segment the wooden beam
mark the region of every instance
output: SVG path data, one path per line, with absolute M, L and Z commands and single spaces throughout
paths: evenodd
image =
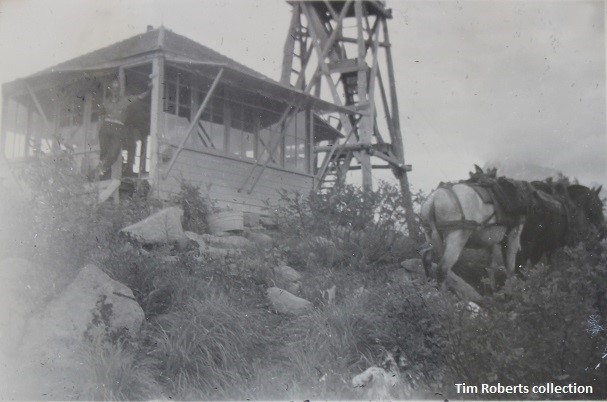
M 325 59 L 327 47 L 324 49 L 320 49 L 319 39 L 315 30 L 311 28 L 310 33 L 312 37 L 312 42 L 317 53 L 317 56 L 319 60 L 317 68 L 321 70 L 323 73 L 327 82 L 335 104 L 342 107 L 343 103 L 337 91 L 337 89 L 331 77 L 331 73 Z M 348 118 L 342 114 L 340 114 L 340 121 L 342 122 L 342 126 L 349 132 L 352 130 L 352 126 Z M 311 14 L 306 5 L 302 6 L 307 18 Z M 338 21 L 340 24 L 343 19 L 342 15 L 345 15 L 344 11 L 349 4 L 347 3 L 342 10 L 341 17 Z M 328 41 L 326 46 L 332 45 L 331 40 Z M 332 35 L 329 39 L 334 39 Z
M 328 153 L 325 157 L 317 175 L 319 181 L 318 185 L 321 184 L 328 167 L 328 166 L 331 161 L 331 159 L 337 150 L 342 151 L 345 147 L 349 145 L 354 145 L 347 142 L 354 132 L 354 128 L 352 126 L 343 143 L 341 145 L 337 143 L 333 144 L 328 151 Z
M 221 79 L 224 70 L 220 68 L 220 70 L 212 84 L 194 118 L 190 124 L 182 141 L 174 153 L 164 174 L 164 179 L 166 179 L 176 160 L 194 129 L 198 123 L 198 119 L 199 120 L 211 99 L 213 94 Z
M 388 164 L 389 165 L 372 165 L 372 168 L 375 169 L 393 169 L 393 166 Z M 360 170 L 362 166 L 358 165 L 354 165 L 356 166 L 351 166 L 350 165 L 349 170 Z
M 395 76 L 391 52 L 391 47 L 386 47 L 386 57 L 392 107 L 392 122 L 394 130 L 391 140 L 393 152 L 400 163 L 404 165 L 405 159 L 399 115 L 398 102 L 396 92 Z M 405 210 L 405 215 L 409 234 L 415 241 L 422 241 L 422 237 L 419 229 L 416 224 L 408 178 L 406 171 L 394 172 L 401 185 Z M 389 36 L 388 31 L 387 22 L 384 18 L 383 26 L 384 41 L 389 42 Z
M 85 95 L 83 113 L 83 122 L 84 134 L 83 143 L 84 151 L 86 151 L 88 147 L 89 132 L 92 126 L 92 107 L 93 97 L 91 92 L 87 92 Z M 83 162 L 86 158 L 86 169 L 88 170 L 89 166 L 88 165 L 88 156 L 83 157 Z
M 300 23 L 299 19 L 300 15 L 300 7 L 298 2 L 293 2 L 292 9 L 291 21 L 283 49 L 283 57 L 282 70 L 280 82 L 286 85 L 290 85 L 291 73 L 293 62 L 296 30 Z
M 359 64 L 363 63 L 365 59 L 367 49 L 365 45 L 363 27 L 363 6 L 362 2 L 356 2 L 354 5 L 355 14 L 357 22 L 358 44 L 358 58 Z M 362 167 L 362 185 L 364 190 L 371 190 L 373 177 L 372 174 L 370 157 L 368 153 L 361 153 L 356 156 Z M 373 133 L 372 120 L 372 115 L 362 115 L 360 123 L 359 140 L 364 144 L 371 144 Z M 358 97 L 360 102 L 366 102 L 370 105 L 371 101 L 368 97 L 367 88 L 368 77 L 367 76 L 367 71 L 359 70 L 358 75 Z
M 316 36 L 313 29 L 309 32 L 312 34 L 312 42 L 318 53 L 319 60 L 323 63 L 326 56 L 333 45 L 337 37 L 340 28 L 351 4 L 353 0 L 347 0 L 344 5 L 340 14 L 339 18 L 336 23 L 336 27 L 327 40 L 323 49 L 320 49 L 319 40 Z M 272 148 L 269 153 L 269 157 L 261 166 L 259 163 L 261 156 L 257 158 L 255 164 L 239 189 L 238 192 L 242 191 L 245 187 L 250 179 L 257 173 L 253 183 L 247 193 L 250 194 L 264 171 L 276 148 L 281 141 L 285 134 L 284 129 L 278 141 Z M 308 94 L 314 86 L 322 67 L 318 65 L 315 70 L 309 82 L 305 87 L 303 92 Z M 282 114 L 278 124 L 280 127 L 288 115 L 293 106 L 289 105 Z M 304 75 L 300 73 L 295 87 L 299 88 L 303 85 Z M 301 7 L 310 22 L 309 11 L 307 10 L 308 4 L 304 2 Z M 349 124 L 347 118 L 343 118 L 344 122 Z M 340 101 L 338 106 L 342 106 Z M 299 105 L 294 108 L 299 109 Z M 324 67 L 326 70 L 326 63 Z M 344 114 L 339 115 L 343 117 Z M 339 102 L 339 96 L 337 96 Z
M 54 131 L 52 126 L 39 102 L 39 101 L 29 84 L 26 81 L 25 84 L 30 95 L 39 113 L 43 119 L 49 131 Z
M 158 182 L 159 170 L 159 141 L 163 134 L 164 126 L 163 104 L 164 92 L 163 81 L 164 83 L 164 65 L 165 61 L 163 57 L 159 55 L 152 61 L 152 84 L 151 99 L 150 122 L 150 138 L 149 142 L 150 154 L 150 169 L 148 179 L 153 190 L 159 190 Z M 148 155 L 142 155 L 143 158 Z
M 8 111 L 8 107 L 9 97 L 3 93 L 2 96 L 2 117 L 0 131 L 0 154 L 6 158 L 6 135 L 8 124 L 7 125 Z

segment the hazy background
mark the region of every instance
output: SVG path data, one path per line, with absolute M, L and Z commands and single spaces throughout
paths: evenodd
M 407 163 L 412 164 L 411 182 L 414 187 L 429 190 L 440 181 L 464 178 L 473 163 L 499 165 L 503 172 L 522 177 L 560 171 L 587 184 L 607 183 L 607 157 L 605 83 L 605 3 L 601 1 L 424 1 L 387 1 L 394 15 L 390 28 Z M 145 31 L 146 25 L 163 26 L 218 51 L 275 79 L 279 79 L 283 44 L 290 17 L 290 7 L 285 1 L 271 0 L 245 1 L 153 0 L 0 0 L 0 82 L 7 82 Z M 390 172 L 374 172 L 375 178 L 390 178 Z

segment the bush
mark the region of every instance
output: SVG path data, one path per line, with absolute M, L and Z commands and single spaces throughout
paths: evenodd
M 180 180 L 180 192 L 173 197 L 173 202 L 181 207 L 184 211 L 183 220 L 183 224 L 184 230 L 190 231 L 201 234 L 205 233 L 209 233 L 209 228 L 207 219 L 211 211 L 211 205 L 210 201 L 203 199 L 200 193 L 199 187 L 190 184 L 183 180 Z
M 314 192 L 305 197 L 300 194 L 282 194 L 282 202 L 277 211 L 280 230 L 289 249 L 289 261 L 297 266 L 306 266 L 311 261 L 330 266 L 348 266 L 366 269 L 382 264 L 398 262 L 405 258 L 415 255 L 415 244 L 406 236 L 404 208 L 400 191 L 395 187 L 382 183 L 376 191 L 367 192 L 357 187 L 346 185 L 329 194 Z
M 511 278 L 493 298 L 487 300 L 482 313 L 476 316 L 470 313 L 464 304 L 447 295 L 428 304 L 442 325 L 440 343 L 443 350 L 444 363 L 456 381 L 471 384 L 489 383 L 516 384 L 542 384 L 548 382 L 576 383 L 595 386 L 593 398 L 605 398 L 607 394 L 605 376 L 597 376 L 593 371 L 597 356 L 604 345 L 606 337 L 601 333 L 592 338 L 588 331 L 587 321 L 589 317 L 605 319 L 604 296 L 607 289 L 607 272 L 605 260 L 598 264 L 591 264 L 594 257 L 582 248 L 572 252 L 569 258 L 562 257 L 551 266 L 541 265 L 527 271 L 525 278 Z M 545 395 L 551 399 L 558 395 Z

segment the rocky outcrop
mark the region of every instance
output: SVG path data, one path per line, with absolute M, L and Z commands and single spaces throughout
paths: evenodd
M 271 304 L 272 310 L 280 314 L 291 315 L 299 315 L 309 311 L 312 307 L 312 303 L 309 301 L 298 297 L 283 289 L 276 287 L 272 287 L 267 290 L 267 296 Z
M 27 321 L 33 314 L 40 310 L 53 294 L 53 285 L 51 275 L 47 270 L 27 260 L 20 258 L 9 258 L 0 262 L 0 307 L 0 350 L 9 353 L 15 351 L 21 342 Z
M 138 241 L 143 244 L 178 244 L 185 247 L 188 242 L 188 239 L 183 230 L 181 220 L 183 216 L 183 210 L 177 207 L 169 207 L 151 215 L 143 220 L 134 224 L 121 229 L 121 232 Z
M 2 353 L 4 365 L 0 366 L 0 375 L 5 383 L 2 398 L 34 400 L 44 399 L 59 400 L 81 398 L 83 387 L 87 380 L 86 375 L 92 368 L 91 356 L 85 353 L 92 348 L 103 350 L 117 345 L 120 341 L 137 335 L 144 320 L 144 314 L 129 288 L 111 278 L 94 265 L 86 265 L 66 288 L 49 301 L 45 294 L 52 296 L 51 287 L 38 289 L 41 295 L 32 297 L 32 301 L 22 317 L 22 341 L 9 352 Z M 29 294 L 18 285 L 18 291 L 11 296 L 10 305 L 15 305 Z M 28 278 L 29 274 L 39 270 L 20 261 L 25 268 L 20 278 Z M 1 264 L 17 265 L 9 260 Z M 9 322 L 16 322 L 14 315 Z M 28 283 L 17 280 L 12 283 Z M 21 314 L 25 310 L 13 310 Z
M 54 299 L 41 311 L 30 318 L 23 343 L 24 348 L 31 350 L 38 350 L 49 358 L 56 355 L 58 351 L 64 351 L 64 358 L 73 348 L 77 344 L 85 340 L 101 339 L 114 343 L 129 336 L 136 335 L 144 319 L 144 312 L 137 302 L 131 290 L 126 286 L 112 279 L 94 265 L 87 265 L 80 272 L 76 278 L 59 296 Z

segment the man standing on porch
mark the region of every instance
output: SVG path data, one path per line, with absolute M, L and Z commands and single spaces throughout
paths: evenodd
M 99 165 L 95 174 L 101 179 L 105 179 L 110 173 L 111 167 L 116 161 L 120 155 L 124 136 L 128 134 L 125 125 L 128 109 L 130 105 L 143 99 L 150 93 L 150 89 L 138 95 L 120 96 L 120 82 L 117 80 L 113 80 L 110 86 L 110 97 L 104 99 L 104 105 L 105 115 L 99 131 L 100 157 Z M 151 82 L 147 85 L 151 86 Z

